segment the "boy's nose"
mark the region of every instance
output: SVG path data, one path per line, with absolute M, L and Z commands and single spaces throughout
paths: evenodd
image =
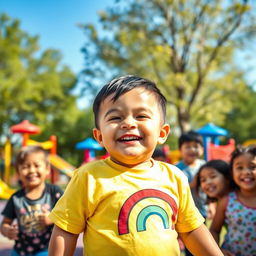
M 121 128 L 124 129 L 132 129 L 136 127 L 136 125 L 135 121 L 132 117 L 128 117 L 124 119 L 121 124 Z

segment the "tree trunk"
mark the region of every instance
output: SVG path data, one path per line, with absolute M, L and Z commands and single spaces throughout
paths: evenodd
M 190 119 L 190 115 L 185 108 L 180 107 L 179 106 L 177 110 L 178 114 L 178 122 L 181 133 L 186 132 L 190 130 L 191 130 Z

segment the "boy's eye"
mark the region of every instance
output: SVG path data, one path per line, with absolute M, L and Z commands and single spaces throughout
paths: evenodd
M 144 118 L 148 118 L 148 116 L 141 114 L 142 115 L 138 115 L 137 118 L 142 118 L 140 119 Z
M 112 116 L 114 117 L 109 117 L 108 121 L 120 120 L 120 117 L 116 116 Z

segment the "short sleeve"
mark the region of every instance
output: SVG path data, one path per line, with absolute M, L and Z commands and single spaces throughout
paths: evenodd
M 204 223 L 204 219 L 195 205 L 194 201 L 192 197 L 190 188 L 186 177 L 184 177 L 181 182 L 182 184 L 179 185 L 179 191 L 181 195 L 180 199 L 179 212 L 178 219 L 176 224 L 176 228 L 177 232 L 189 232 L 197 228 Z
M 11 196 L 11 197 L 8 201 L 3 211 L 2 210 L 2 214 L 5 218 L 6 217 L 10 219 L 15 219 L 17 217 L 16 214 L 14 205 L 13 196 Z
M 82 232 L 85 229 L 87 216 L 86 209 L 87 209 L 86 190 L 86 176 L 81 173 L 78 168 L 74 173 L 64 193 L 58 201 L 48 217 L 53 221 L 53 223 L 62 229 L 71 233 L 78 234 Z

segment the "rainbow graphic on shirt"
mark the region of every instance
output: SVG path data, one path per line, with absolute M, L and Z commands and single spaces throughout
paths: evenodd
M 136 228 L 138 232 L 145 231 L 146 229 L 146 225 L 147 221 L 152 215 L 156 215 L 160 217 L 162 221 L 164 230 L 170 228 L 174 229 L 174 224 L 176 220 L 177 214 L 177 205 L 175 201 L 171 196 L 164 192 L 159 190 L 153 189 L 144 189 L 139 191 L 138 191 L 130 196 L 125 202 L 122 207 L 119 214 L 118 223 L 118 231 L 120 235 L 127 234 L 129 233 L 129 218 L 132 211 L 138 202 L 140 202 L 149 198 L 156 198 L 162 200 L 168 204 L 172 210 L 173 213 L 171 217 L 171 220 L 167 213 L 165 209 L 159 205 L 153 204 L 147 205 L 141 209 L 139 213 L 136 218 Z M 170 221 L 171 221 L 171 225 L 170 225 Z

